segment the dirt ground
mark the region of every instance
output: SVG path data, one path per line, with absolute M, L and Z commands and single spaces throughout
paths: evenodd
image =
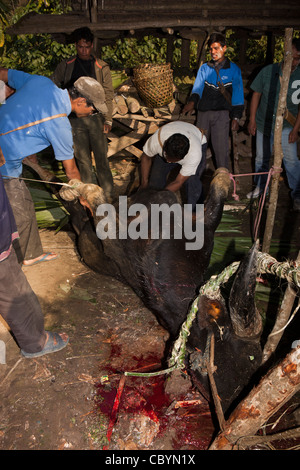
M 6 342 L 6 364 L 0 364 L 0 450 L 198 450 L 207 449 L 214 433 L 214 425 L 208 406 L 198 393 L 191 388 L 189 381 L 180 374 L 175 377 L 178 381 L 177 394 L 167 393 L 164 387 L 165 377 L 124 377 L 123 371 L 162 370 L 167 334 L 130 288 L 110 278 L 94 273 L 82 263 L 76 249 L 75 236 L 69 228 L 56 233 L 50 230 L 41 230 L 41 237 L 45 251 L 53 251 L 59 254 L 59 259 L 23 269 L 43 308 L 46 329 L 66 332 L 70 338 L 69 345 L 60 352 L 37 359 L 21 358 L 18 346 L 4 324 L 0 322 L 0 338 Z M 294 241 L 299 240 L 299 215 L 291 212 L 287 187 L 282 179 L 278 213 L 275 224 L 276 235 Z M 116 162 L 115 181 L 117 186 L 122 186 L 132 170 L 134 165 L 129 158 Z M 251 188 L 251 177 L 246 177 L 238 184 L 238 191 L 241 196 L 241 208 L 245 203 L 245 195 Z M 244 158 L 241 162 L 240 172 L 251 171 L 251 158 Z M 249 236 L 249 213 L 243 211 L 245 234 Z M 208 167 L 208 179 L 212 165 L 209 160 Z

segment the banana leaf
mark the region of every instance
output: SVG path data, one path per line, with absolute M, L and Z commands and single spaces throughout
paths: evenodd
M 54 228 L 60 230 L 64 225 L 68 223 L 69 217 L 68 213 L 62 205 L 55 196 L 50 193 L 45 189 L 41 189 L 28 185 L 34 204 L 37 222 L 39 228 Z

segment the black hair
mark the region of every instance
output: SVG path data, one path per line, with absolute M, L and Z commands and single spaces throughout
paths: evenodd
M 226 45 L 226 40 L 224 35 L 220 33 L 212 33 L 208 41 L 208 47 L 210 47 L 212 43 L 217 43 L 221 44 L 222 47 Z
M 171 159 L 182 160 L 187 153 L 188 153 L 190 145 L 189 140 L 185 135 L 179 133 L 175 133 L 166 140 L 163 146 L 163 151 L 166 155 L 168 157 Z
M 74 85 L 68 87 L 68 91 L 71 99 L 74 100 L 77 98 L 82 97 L 86 99 L 86 103 L 87 107 L 93 106 L 93 102 L 92 102 L 89 100 L 81 93 L 76 89 Z
M 292 43 L 293 47 L 294 45 L 295 47 L 299 53 L 300 51 L 300 38 L 293 38 Z
M 75 43 L 79 42 L 82 39 L 88 42 L 89 42 L 93 43 L 94 37 L 94 36 L 91 30 L 87 27 L 83 27 L 76 29 L 72 34 L 72 36 L 74 40 Z

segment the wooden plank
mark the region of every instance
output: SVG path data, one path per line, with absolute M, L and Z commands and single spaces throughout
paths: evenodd
M 120 126 L 123 130 L 127 127 L 129 129 L 133 129 L 130 133 L 130 130 L 126 135 L 119 137 L 111 131 L 107 136 L 110 140 L 108 147 L 107 157 L 109 158 L 119 152 L 125 149 L 134 155 L 140 158 L 142 151 L 133 145 L 140 140 L 145 134 L 150 135 L 157 131 L 162 124 L 178 119 L 179 115 L 172 116 L 172 115 L 166 113 L 164 117 L 146 117 L 142 115 L 133 114 L 119 115 L 114 115 L 113 118 L 115 125 Z M 195 117 L 188 117 L 184 116 L 182 120 L 186 122 L 194 121 Z M 158 110 L 156 110 L 156 116 L 160 115 Z
M 108 158 L 113 155 L 125 149 L 129 146 L 132 145 L 140 140 L 142 136 L 140 133 L 134 132 L 129 133 L 129 134 L 113 140 L 109 143 L 108 148 L 108 152 L 107 154 Z
M 131 146 L 126 147 L 126 151 L 128 151 L 138 158 L 141 158 L 141 156 L 143 153 L 144 152 L 133 145 L 129 145 Z
M 163 117 L 158 117 L 156 118 L 152 116 L 145 117 L 144 115 L 131 114 L 121 115 L 117 114 L 113 116 L 113 120 L 118 120 L 122 121 L 122 119 L 133 119 L 137 121 L 150 122 L 164 122 L 175 121 L 179 120 L 185 122 L 189 122 L 193 123 L 195 120 L 195 116 L 184 116 L 179 114 L 173 115 L 169 114 L 168 116 L 167 114 Z
M 130 2 L 126 0 L 111 0 L 108 2 L 103 2 L 101 8 L 98 8 L 99 13 L 111 11 L 114 12 L 120 11 L 124 14 L 126 12 L 130 13 L 139 11 L 144 13 L 149 12 L 160 14 L 168 9 L 170 10 L 170 3 L 166 0 L 150 0 L 152 2 L 140 0 L 130 0 Z M 241 5 L 240 0 L 231 0 L 225 3 L 220 1 L 212 2 L 200 2 L 193 0 L 185 0 L 183 3 L 182 0 L 172 0 L 172 11 L 187 11 L 198 12 L 204 10 L 211 10 L 220 12 L 236 10 L 241 11 Z M 270 2 L 261 0 L 248 0 L 247 4 L 248 8 L 254 8 L 257 10 L 283 10 L 284 4 L 279 0 L 271 0 Z M 285 4 L 286 8 L 291 8 L 295 9 L 299 8 L 299 4 L 296 0 L 292 0 Z
M 139 30 L 147 28 L 173 28 L 180 29 L 186 27 L 208 28 L 225 27 L 229 24 L 233 27 L 264 27 L 268 28 L 275 27 L 290 27 L 299 28 L 300 20 L 299 5 L 274 5 L 260 2 L 251 7 L 251 14 L 246 15 L 240 4 L 236 5 L 236 9 L 226 10 L 224 4 L 218 8 L 214 3 L 207 3 L 204 10 L 202 4 L 196 5 L 193 11 L 189 10 L 175 11 L 168 8 L 159 12 L 152 9 L 146 8 L 143 14 L 136 11 L 125 14 L 121 8 L 111 13 L 107 12 L 98 14 L 97 22 L 90 22 L 89 18 L 82 14 L 47 15 L 37 14 L 26 15 L 18 22 L 5 30 L 8 34 L 71 33 L 77 28 L 87 25 L 96 35 L 98 31 L 116 31 Z M 212 6 L 217 10 L 209 10 Z M 208 12 L 205 17 L 204 11 Z

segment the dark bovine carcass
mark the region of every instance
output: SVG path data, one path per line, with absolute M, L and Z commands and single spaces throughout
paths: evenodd
M 177 337 L 181 327 L 187 316 L 191 303 L 197 295 L 199 288 L 204 282 L 213 247 L 214 234 L 222 216 L 224 202 L 227 197 L 230 186 L 230 178 L 227 169 L 218 169 L 213 177 L 205 203 L 204 220 L 204 244 L 199 250 L 186 250 L 186 239 L 161 239 L 136 239 L 115 237 L 101 240 L 97 237 L 95 228 L 104 215 L 97 215 L 97 207 L 105 203 L 103 191 L 97 186 L 76 182 L 76 201 L 72 192 L 71 198 L 65 193 L 64 197 L 71 200 L 63 202 L 71 215 L 71 221 L 78 236 L 78 249 L 85 263 L 92 269 L 103 274 L 108 274 L 130 285 L 167 330 L 173 340 Z M 216 368 L 214 377 L 224 412 L 228 409 L 241 394 L 262 361 L 260 344 L 261 324 L 260 317 L 255 308 L 254 298 L 257 250 L 255 245 L 241 264 L 231 289 L 229 298 L 226 302 L 221 298 L 200 297 L 197 316 L 193 323 L 188 340 L 187 355 L 187 363 L 195 384 L 199 387 L 200 391 L 208 396 L 210 389 L 205 363 L 212 333 L 215 341 L 214 354 L 214 364 Z M 136 193 L 130 202 L 143 204 L 148 208 L 153 204 L 166 204 L 171 205 L 177 202 L 175 195 L 168 191 L 158 191 L 144 190 Z M 94 217 L 78 202 L 78 198 L 89 208 Z
M 109 238 L 100 241 L 94 231 L 102 217 L 96 214 L 98 206 L 105 203 L 103 191 L 98 186 L 80 184 L 76 187 L 82 201 L 85 201 L 93 214 L 94 226 L 92 230 L 86 214 L 84 226 L 78 229 L 78 225 L 84 220 L 83 216 L 76 220 L 76 230 L 79 234 L 78 244 L 80 253 L 86 264 L 94 270 L 104 274 L 108 272 L 131 286 L 151 311 L 155 313 L 160 322 L 164 325 L 174 339 L 177 336 L 181 326 L 186 317 L 189 306 L 197 293 L 199 286 L 203 284 L 205 273 L 209 264 L 213 246 L 214 234 L 222 216 L 224 202 L 227 196 L 230 185 L 229 171 L 220 168 L 215 174 L 205 203 L 204 220 L 204 244 L 199 250 L 186 250 L 186 244 L 187 240 L 183 237 L 178 239 L 172 236 L 168 239 L 161 238 L 133 239 L 128 236 L 124 239 L 117 238 L 113 239 Z M 149 208 L 156 204 L 164 204 L 171 206 L 177 203 L 176 195 L 169 191 L 144 190 L 136 193 L 130 200 L 130 205 L 139 203 Z M 94 232 L 91 244 L 91 231 Z

